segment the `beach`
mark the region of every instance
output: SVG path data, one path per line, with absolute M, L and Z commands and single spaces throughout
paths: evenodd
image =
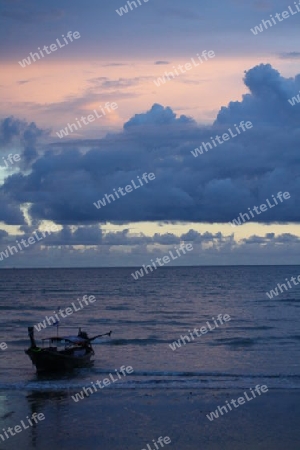
M 300 294 L 296 287 L 270 299 L 265 293 L 280 281 L 299 273 L 299 266 L 279 267 L 265 267 L 172 268 L 162 267 L 137 281 L 131 278 L 132 269 L 75 269 L 7 270 L 0 284 L 1 323 L 3 348 L 0 352 L 0 450 L 51 450 L 56 449 L 155 450 L 165 449 L 196 450 L 300 450 L 299 421 L 300 417 L 299 362 L 300 354 L 297 316 L 299 308 Z M 96 300 L 82 308 L 71 309 L 72 314 L 60 318 L 58 330 L 50 325 L 34 334 L 40 346 L 42 338 L 54 335 L 76 335 L 80 326 L 92 336 L 112 331 L 111 335 L 98 338 L 92 343 L 95 353 L 92 366 L 65 373 L 47 373 L 38 375 L 24 351 L 30 344 L 26 327 L 39 324 L 60 310 L 65 311 L 78 299 L 91 298 Z
M 35 411 L 44 413 L 45 420 L 0 444 L 0 449 L 45 450 L 56 448 L 67 450 L 71 449 L 84 450 L 88 449 L 123 450 L 128 449 L 145 450 L 156 449 L 152 440 L 168 436 L 172 442 L 163 448 L 191 450 L 201 449 L 210 450 L 299 450 L 300 446 L 299 424 L 300 416 L 300 393 L 292 390 L 271 390 L 267 394 L 212 422 L 205 415 L 227 400 L 238 396 L 241 392 L 234 390 L 205 390 L 196 392 L 185 390 L 166 390 L 158 389 L 138 391 L 129 389 L 125 391 L 108 389 L 86 399 L 78 404 L 72 401 L 70 393 L 62 392 L 19 392 L 13 391 L 1 393 L 1 427 L 13 426 L 23 417 Z

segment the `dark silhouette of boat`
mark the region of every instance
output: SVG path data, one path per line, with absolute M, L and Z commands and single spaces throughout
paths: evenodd
M 72 336 L 52 337 L 43 339 L 43 341 L 49 340 L 49 347 L 37 347 L 34 336 L 34 327 L 28 327 L 28 334 L 30 339 L 31 345 L 25 352 L 29 357 L 34 365 L 36 366 L 37 372 L 48 372 L 68 370 L 81 367 L 88 367 L 91 363 L 91 359 L 94 354 L 94 351 L 91 342 L 97 338 L 108 335 L 110 336 L 111 332 L 89 338 L 86 332 L 79 330 L 77 336 Z M 63 343 L 63 348 L 59 350 L 58 345 Z

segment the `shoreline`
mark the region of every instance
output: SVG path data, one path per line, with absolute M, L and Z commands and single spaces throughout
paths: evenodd
M 15 450 L 18 446 L 24 450 L 35 448 L 39 450 L 50 450 L 55 446 L 63 450 L 70 450 L 74 448 L 81 450 L 88 448 L 109 450 L 142 449 L 161 436 L 169 436 L 171 440 L 168 449 L 198 450 L 200 448 L 207 450 L 287 450 L 300 450 L 300 438 L 298 427 L 300 416 L 300 390 L 290 389 L 270 389 L 267 396 L 262 396 L 242 408 L 209 423 L 206 414 L 231 398 L 237 396 L 242 392 L 238 389 L 207 389 L 194 391 L 190 390 L 105 390 L 85 399 L 78 404 L 72 402 L 71 395 L 74 389 L 61 392 L 32 392 L 4 391 L 0 392 L 0 399 L 2 427 L 12 426 L 18 419 L 34 411 L 45 414 L 46 419 L 40 424 L 4 443 L 7 450 Z

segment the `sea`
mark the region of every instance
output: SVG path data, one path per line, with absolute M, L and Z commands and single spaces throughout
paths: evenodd
M 135 390 L 152 389 L 188 389 L 193 391 L 208 389 L 243 389 L 265 384 L 271 389 L 300 389 L 300 331 L 299 326 L 300 286 L 291 286 L 269 299 L 266 293 L 300 274 L 300 266 L 211 266 L 207 267 L 162 267 L 136 280 L 130 275 L 138 268 L 26 269 L 3 269 L 0 273 L 0 343 L 6 343 L 8 349 L 0 350 L 0 391 L 77 391 L 89 385 L 91 381 L 101 380 L 124 366 L 132 366 L 133 372 L 105 389 Z M 112 331 L 111 337 L 97 338 L 93 345 L 95 352 L 93 367 L 77 369 L 73 373 L 37 375 L 34 368 L 24 350 L 29 347 L 27 328 L 41 322 L 60 308 L 63 310 L 82 299 L 86 295 L 96 297 L 94 302 L 60 320 L 59 327 L 49 326 L 39 332 L 35 331 L 35 336 L 38 346 L 43 338 L 59 335 L 77 335 L 79 326 L 91 336 Z M 219 314 L 230 316 L 231 320 L 173 350 L 170 345 L 193 330 L 213 323 Z

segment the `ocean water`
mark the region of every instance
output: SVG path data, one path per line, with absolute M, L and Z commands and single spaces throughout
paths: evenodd
M 1 270 L 0 287 L 0 343 L 5 342 L 9 348 L 0 351 L 0 390 L 45 391 L 76 391 L 93 381 L 102 379 L 123 365 L 132 366 L 134 373 L 110 385 L 107 389 L 211 389 L 240 389 L 252 387 L 258 384 L 266 384 L 269 388 L 300 389 L 300 332 L 299 328 L 300 284 L 270 300 L 265 293 L 292 276 L 297 277 L 300 273 L 300 266 L 241 266 L 237 267 L 163 267 L 137 280 L 132 279 L 132 268 L 87 269 L 15 269 Z M 38 376 L 24 351 L 29 345 L 26 328 L 41 321 L 59 308 L 66 309 L 85 295 L 95 295 L 96 301 L 60 321 L 59 335 L 77 334 L 79 325 L 92 336 L 112 330 L 111 338 L 97 339 L 94 344 L 95 355 L 93 367 L 75 370 L 74 373 Z M 205 326 L 220 314 L 227 314 L 231 317 L 230 321 L 173 351 L 168 345 L 195 328 Z M 56 334 L 56 327 L 48 327 L 34 334 L 39 345 L 41 338 Z

